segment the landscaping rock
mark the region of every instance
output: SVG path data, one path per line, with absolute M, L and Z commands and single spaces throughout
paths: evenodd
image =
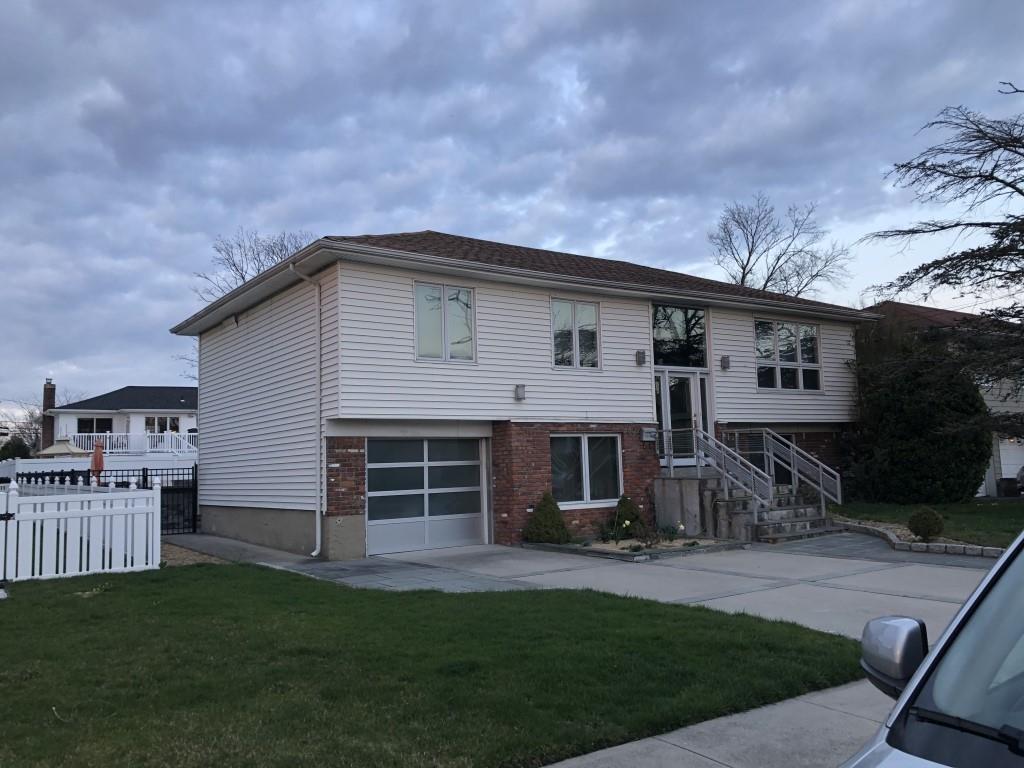
M 899 541 L 893 545 L 895 550 L 900 551 L 911 551 L 911 545 L 909 542 L 905 542 Z
M 947 545 L 939 543 L 929 543 L 926 550 L 930 553 L 941 554 L 945 554 L 947 550 Z
M 984 547 L 982 553 L 984 557 L 994 558 L 998 558 L 1003 554 L 1003 550 L 1001 548 L 991 547 Z
M 972 556 L 982 556 L 982 547 L 974 545 L 964 545 L 964 554 Z
M 928 544 L 920 542 L 915 542 L 910 544 L 911 551 L 916 552 L 928 552 Z
M 964 545 L 956 545 L 950 544 L 946 546 L 946 553 L 960 555 L 964 554 Z

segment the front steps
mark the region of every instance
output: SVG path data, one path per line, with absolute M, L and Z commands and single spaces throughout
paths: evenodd
M 703 536 L 747 542 L 779 543 L 843 531 L 842 527 L 834 525 L 830 517 L 823 515 L 819 504 L 805 499 L 799 491 L 785 485 L 775 486 L 771 508 L 759 510 L 755 517 L 755 505 L 752 497 L 733 493 L 725 497 L 722 481 L 714 469 L 704 468 L 699 479 L 692 467 L 686 473 L 676 470 L 675 478 L 662 477 L 656 485 L 655 504 L 658 527 L 684 524 L 688 535 Z
M 717 477 L 702 479 L 702 502 L 712 509 L 716 529 L 728 533 L 728 537 L 745 541 L 776 543 L 819 536 L 842 531 L 842 527 L 836 526 L 827 514 L 823 515 L 819 503 L 809 502 L 790 486 L 776 485 L 770 509 L 761 509 L 755 518 L 754 501 L 750 496 L 731 495 L 728 499 L 724 497 L 721 480 Z

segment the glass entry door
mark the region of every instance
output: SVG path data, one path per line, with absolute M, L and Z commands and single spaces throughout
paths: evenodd
M 695 464 L 693 428 L 708 430 L 708 407 L 707 376 L 699 373 L 683 373 L 666 370 L 655 370 L 655 406 L 660 431 L 671 430 L 671 451 L 674 465 Z M 665 449 L 669 444 L 663 443 Z

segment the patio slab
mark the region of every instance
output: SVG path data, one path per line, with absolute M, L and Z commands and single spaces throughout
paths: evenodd
M 950 601 L 959 604 L 971 593 L 985 576 L 984 570 L 909 564 L 893 570 L 866 572 L 818 582 L 823 586 L 840 586 L 860 589 L 882 594 Z
M 526 576 L 564 570 L 576 570 L 601 567 L 608 563 L 576 555 L 496 545 L 477 545 L 460 547 L 391 554 L 380 557 L 387 560 L 436 566 L 483 575 L 506 578 Z
M 684 570 L 694 570 L 703 569 L 761 578 L 796 580 L 806 580 L 836 577 L 878 570 L 885 567 L 876 561 L 833 558 L 751 550 L 701 554 L 696 554 L 684 559 L 658 561 L 657 565 Z

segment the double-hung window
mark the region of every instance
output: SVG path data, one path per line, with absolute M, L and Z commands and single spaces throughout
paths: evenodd
M 555 367 L 599 368 L 599 328 L 598 307 L 597 303 L 557 299 L 551 301 L 551 311 L 553 346 L 553 359 Z
M 816 391 L 822 388 L 819 342 L 819 329 L 816 325 L 788 322 L 757 320 L 755 324 L 755 349 L 757 385 L 759 389 L 806 390 Z
M 552 435 L 550 441 L 552 484 L 552 493 L 557 502 L 584 505 L 590 503 L 614 503 L 621 494 L 621 476 L 619 435 Z
M 145 429 L 147 433 L 179 432 L 179 417 L 173 416 L 159 416 L 155 417 L 149 416 L 145 418 Z
M 474 291 L 469 288 L 444 284 L 415 283 L 416 339 L 416 355 L 418 359 L 470 362 L 475 359 L 475 338 Z

